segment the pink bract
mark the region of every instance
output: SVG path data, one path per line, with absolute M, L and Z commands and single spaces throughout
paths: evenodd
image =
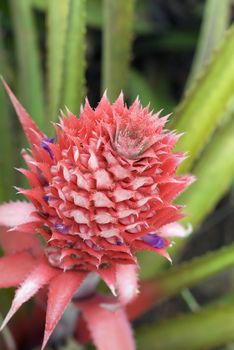
M 8 255 L 0 259 L 0 264 L 11 276 L 0 272 L 0 287 L 16 286 L 21 283 L 9 312 L 3 325 L 4 326 L 23 303 L 30 298 L 44 285 L 49 285 L 49 291 L 46 326 L 43 348 L 66 307 L 82 282 L 90 272 L 95 272 L 105 281 L 114 294 L 118 294 L 119 302 L 126 305 L 137 293 L 137 261 L 134 253 L 143 249 L 155 251 L 159 254 L 168 258 L 167 249 L 171 243 L 168 235 L 183 235 L 185 231 L 177 221 L 184 216 L 181 212 L 182 207 L 171 202 L 194 180 L 190 175 L 176 176 L 176 169 L 184 158 L 184 153 L 172 151 L 179 137 L 173 132 L 164 129 L 167 117 L 159 118 L 159 113 L 153 114 L 146 108 L 142 108 L 137 99 L 129 109 L 125 104 L 122 93 L 112 106 L 104 94 L 97 108 L 93 111 L 87 100 L 78 120 L 70 111 L 66 117 L 63 113 L 59 123 L 55 125 L 56 137 L 48 137 L 41 132 L 5 83 L 6 89 L 10 97 L 31 147 L 31 153 L 21 152 L 29 169 L 18 169 L 28 178 L 30 189 L 18 189 L 31 203 L 20 202 L 5 204 L 0 207 L 0 224 L 11 229 L 10 231 L 2 230 L 0 240 Z M 39 234 L 43 239 L 43 243 L 38 241 L 34 234 Z M 122 311 L 118 311 L 118 318 L 123 318 Z M 91 317 L 94 323 L 97 318 Z M 128 329 L 127 334 L 132 334 Z

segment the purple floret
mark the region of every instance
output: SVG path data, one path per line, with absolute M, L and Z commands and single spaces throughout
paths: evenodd
M 55 224 L 54 226 L 57 231 L 62 234 L 67 234 L 69 230 L 69 227 L 63 224 Z
M 47 138 L 47 137 L 43 139 L 42 138 L 41 146 L 43 149 L 47 151 L 52 159 L 54 159 L 54 154 L 49 145 L 50 144 L 54 144 L 55 140 L 55 137 Z
M 164 240 L 163 238 L 156 234 L 152 234 L 151 233 L 144 235 L 142 238 L 144 242 L 150 245 L 155 248 L 161 249 L 164 248 L 165 245 Z
M 43 197 L 44 201 L 48 203 L 50 198 L 49 195 L 44 195 Z

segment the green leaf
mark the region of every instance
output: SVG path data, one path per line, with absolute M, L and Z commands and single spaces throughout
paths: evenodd
M 144 312 L 160 302 L 178 293 L 185 288 L 191 287 L 211 276 L 212 276 L 233 266 L 234 264 L 234 244 L 230 245 L 197 258 L 196 258 L 172 268 L 162 273 L 156 277 L 146 280 L 142 284 L 142 296 L 144 303 Z M 139 299 L 141 298 L 141 294 L 139 294 Z M 146 289 L 146 295 L 144 292 Z
M 36 35 L 30 0 L 9 0 L 10 4 L 14 34 L 17 58 L 19 81 L 19 95 L 21 95 L 23 103 L 34 119 L 40 127 L 44 127 L 45 123 L 44 101 L 43 90 L 42 75 Z
M 12 191 L 14 183 L 14 169 L 13 171 L 14 163 L 13 156 L 14 154 L 13 149 L 12 138 L 13 132 L 11 122 L 11 117 L 12 117 L 10 109 L 9 102 L 5 93 L 2 83 L 0 83 L 0 136 L 0 150 L 1 148 L 0 157 L 0 201 L 6 201 L 10 199 L 13 191 Z M 8 71 L 7 58 L 5 48 L 3 42 L 2 33 L 0 29 L 0 71 L 7 80 L 8 78 Z
M 233 266 L 234 264 L 234 244 L 226 246 L 218 250 L 209 253 L 200 257 L 195 258 L 188 262 L 186 262 L 173 268 L 172 268 L 154 280 L 155 286 L 158 286 L 159 290 L 163 291 L 164 298 L 175 294 L 184 288 L 193 286 L 207 278 L 212 276 Z
M 230 102 L 234 95 L 234 62 L 233 58 L 234 46 L 234 25 L 228 33 L 219 51 L 214 56 L 212 60 L 203 72 L 200 77 L 192 86 L 176 111 L 174 119 L 172 123 L 172 128 L 176 129 L 185 133 L 176 146 L 176 150 L 183 150 L 189 152 L 189 157 L 183 163 L 180 168 L 180 172 L 188 171 L 202 150 L 224 114 L 225 110 Z
M 179 202 L 186 206 L 186 213 L 191 214 L 183 219 L 182 223 L 186 224 L 190 222 L 195 230 L 212 210 L 213 210 L 215 206 L 228 190 L 233 182 L 234 174 L 234 113 L 231 119 L 219 130 L 215 134 L 211 141 L 207 146 L 198 162 L 193 170 L 193 174 L 197 177 L 197 181 L 191 185 L 189 189 L 180 196 Z M 177 239 L 172 251 L 172 256 L 177 255 L 184 245 L 186 241 Z
M 234 301 L 222 302 L 206 307 L 195 313 L 182 315 L 153 325 L 141 327 L 137 332 L 137 342 L 139 349 L 150 350 L 195 350 L 212 349 L 226 344 L 234 340 L 233 323 L 234 325 Z
M 102 88 L 103 90 L 107 89 L 108 96 L 111 101 L 115 100 L 121 91 L 125 89 L 128 82 L 128 72 L 131 49 L 133 30 L 134 0 L 118 0 L 120 1 L 112 0 L 104 0 L 103 5 L 104 16 L 103 31 L 103 48 L 102 71 Z
M 33 7 L 36 7 L 34 8 L 41 11 L 45 11 L 47 8 L 48 4 L 48 0 L 31 0 L 31 3 Z
M 65 58 L 66 40 L 66 33 L 68 26 L 69 18 L 69 10 L 70 0 L 56 1 L 58 0 L 50 0 L 48 3 L 48 59 L 48 83 L 49 117 L 50 120 L 56 120 L 58 115 L 59 110 L 62 106 L 61 105 L 62 90 L 63 74 L 64 62 Z
M 70 0 L 69 13 L 69 21 L 67 30 L 66 43 L 65 61 L 64 66 L 63 101 L 63 105 L 65 105 L 74 113 L 79 112 L 81 103 L 83 103 L 85 92 L 85 87 L 84 89 L 85 81 L 85 34 L 86 0 Z
M 148 4 L 139 0 L 135 0 L 136 4 L 136 17 L 133 24 L 134 29 L 134 33 L 135 32 L 140 35 L 151 34 L 155 31 L 155 27 L 152 21 L 151 22 L 149 18 L 146 17 L 149 17 L 147 12 L 148 8 Z M 97 29 L 101 29 L 102 25 L 102 10 L 101 12 L 102 5 L 102 1 L 100 0 L 87 0 L 87 21 L 88 25 Z
M 134 22 L 134 30 L 138 35 L 152 34 L 155 30 L 155 26 L 152 21 L 150 21 L 148 13 L 148 4 L 140 0 L 136 0 L 137 5 L 136 6 L 136 18 Z M 102 0 L 87 0 L 87 23 L 90 27 L 101 30 L 102 25 Z M 31 0 L 32 6 L 36 9 L 42 11 L 46 11 L 48 4 L 48 0 Z
M 193 169 L 193 174 L 197 177 L 197 181 L 193 184 L 190 187 L 187 191 L 180 196 L 179 202 L 186 206 L 186 212 L 192 215 L 183 219 L 184 223 L 190 222 L 196 228 L 202 221 L 212 210 L 218 202 L 228 190 L 233 181 L 234 175 L 234 113 L 228 123 L 218 130 L 206 148 L 199 161 Z
M 209 59 L 213 51 L 220 43 L 224 35 L 229 23 L 230 18 L 231 2 L 230 0 L 207 0 L 205 6 L 202 23 L 200 36 L 199 39 L 191 71 L 188 79 L 187 86 L 189 86 L 193 79 L 201 70 L 204 65 Z
M 87 0 L 87 24 L 92 27 L 100 30 L 102 26 L 102 22 L 103 18 L 102 13 L 102 0 Z

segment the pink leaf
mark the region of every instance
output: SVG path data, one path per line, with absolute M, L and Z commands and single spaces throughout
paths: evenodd
M 17 286 L 26 278 L 35 266 L 36 263 L 35 260 L 29 253 L 25 252 L 21 252 L 16 254 L 0 258 L 0 287 L 2 288 L 6 288 L 10 287 Z
M 185 237 L 192 233 L 192 226 L 190 225 L 186 228 L 181 224 L 177 222 L 173 222 L 175 223 L 168 224 L 164 226 L 160 229 L 161 233 L 162 236 L 167 237 Z
M 31 118 L 30 116 L 17 99 L 11 90 L 6 82 L 2 79 L 5 88 L 10 98 L 16 112 L 18 116 L 20 122 L 23 128 L 28 140 L 31 145 L 39 143 L 38 142 L 38 137 L 42 139 L 43 135 L 34 122 Z
M 0 329 L 0 331 L 2 330 L 12 317 L 15 314 L 22 304 L 29 300 L 41 287 L 49 282 L 54 276 L 60 272 L 60 270 L 52 267 L 44 260 L 41 260 L 38 265 L 26 279 L 21 286 L 16 292 L 14 300 L 13 300 L 11 308 L 8 313 Z
M 135 346 L 132 333 L 131 326 L 127 319 L 126 315 L 123 309 L 117 304 L 109 298 L 97 296 L 86 301 L 79 302 L 79 306 L 87 323 L 89 329 L 94 342 L 98 350 L 134 350 Z
M 41 245 L 39 240 L 35 235 L 23 232 L 20 232 L 16 230 L 12 231 L 10 231 L 5 227 L 0 227 L 0 244 L 3 248 L 6 254 L 15 254 L 15 253 L 27 250 L 33 253 L 33 255 L 37 256 L 41 254 L 42 250 Z
M 133 264 L 126 265 L 122 264 L 118 264 L 116 267 L 116 280 L 118 293 L 120 302 L 124 304 L 126 304 L 132 300 L 138 294 L 137 271 L 137 266 Z
M 35 208 L 31 203 L 23 202 L 18 201 L 18 202 L 5 203 L 5 204 L 0 205 L 0 225 L 9 227 L 13 227 L 30 222 L 31 221 L 35 221 L 35 218 L 30 218 L 30 216 L 35 210 Z
M 45 331 L 43 343 L 42 350 L 44 349 L 49 338 L 55 327 L 62 316 L 66 307 L 67 307 L 73 296 L 86 276 L 88 274 L 76 271 L 65 272 L 61 271 L 61 273 L 57 276 L 50 282 L 48 300 L 47 306 L 46 321 Z

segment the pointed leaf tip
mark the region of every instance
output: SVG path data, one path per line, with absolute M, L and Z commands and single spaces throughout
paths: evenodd
M 42 346 L 41 350 L 44 350 L 49 338 L 63 314 L 66 308 L 70 302 L 73 296 L 86 276 L 88 274 L 80 272 L 75 271 L 69 271 L 67 272 L 62 272 L 57 276 L 50 282 L 48 299 L 46 317 L 46 323 L 44 337 Z
M 57 274 L 58 274 L 59 270 L 51 267 L 44 259 L 38 265 L 26 279 L 22 284 L 21 287 L 17 290 L 11 307 L 1 326 L 0 331 L 4 328 L 13 316 L 23 304 L 36 294 L 38 290 L 46 284 Z
M 35 135 L 40 135 L 38 136 L 43 137 L 42 133 L 37 126 L 28 113 L 20 103 L 16 97 L 13 93 L 6 81 L 2 78 L 1 79 L 2 81 L 6 91 L 12 103 L 16 113 L 22 126 L 28 140 L 31 145 L 33 144 L 37 144 L 38 142 L 38 137 Z
M 114 265 L 113 265 L 107 269 L 98 269 L 97 273 L 99 274 L 101 279 L 105 282 L 108 287 L 113 295 L 116 296 L 117 296 L 116 289 L 116 269 Z
M 120 301 L 123 305 L 128 303 L 136 297 L 139 291 L 138 290 L 138 281 L 137 266 L 132 264 L 126 265 L 118 264 L 116 268 L 116 281 L 118 293 Z

